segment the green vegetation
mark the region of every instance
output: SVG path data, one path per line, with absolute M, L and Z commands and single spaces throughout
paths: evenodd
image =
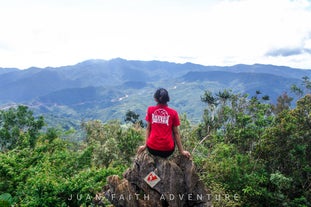
M 25 106 L 19 106 L 19 107 L 0 112 L 1 147 L 0 158 L 0 206 L 10 206 L 15 204 L 19 206 L 87 206 L 91 204 L 93 199 L 105 184 L 107 176 L 114 174 L 121 175 L 124 170 L 129 166 L 134 156 L 136 147 L 143 140 L 141 128 L 136 128 L 133 126 L 127 129 L 122 129 L 120 123 L 116 122 L 110 122 L 105 124 L 98 121 L 92 121 L 82 124 L 87 134 L 85 141 L 80 143 L 72 142 L 60 138 L 62 133 L 53 128 L 49 128 L 39 134 L 38 130 L 42 129 L 43 125 L 43 121 L 42 117 L 36 118 L 30 115 L 33 113 Z
M 300 97 L 294 108 L 290 107 L 293 99 L 285 93 L 279 96 L 275 105 L 269 104 L 269 96 L 262 95 L 260 91 L 256 91 L 254 96 L 236 93 L 229 90 L 225 90 L 215 93 L 206 90 L 200 98 L 205 105 L 203 113 L 203 120 L 195 126 L 191 125 L 185 114 L 181 114 L 181 134 L 184 148 L 192 152 L 193 159 L 196 164 L 200 177 L 211 190 L 215 206 L 273 206 L 304 207 L 311 206 L 311 94 L 306 94 L 310 88 L 310 82 L 308 78 L 304 78 L 304 90 L 296 86 L 292 87 L 294 92 L 299 92 Z M 144 141 L 144 129 L 138 114 L 129 110 L 125 116 L 126 125 L 114 120 L 104 123 L 98 120 L 85 121 L 81 127 L 84 133 L 84 141 L 74 141 L 63 138 L 73 136 L 73 130 L 63 131 L 46 126 L 42 117 L 35 117 L 30 109 L 24 106 L 0 111 L 0 206 L 91 206 L 93 198 L 105 184 L 107 176 L 114 174 L 121 175 L 132 163 L 137 147 Z

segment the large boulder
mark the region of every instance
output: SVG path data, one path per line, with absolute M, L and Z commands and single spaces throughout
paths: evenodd
M 196 207 L 211 206 L 211 202 L 209 197 L 210 193 L 199 178 L 192 160 L 180 155 L 166 159 L 149 154 L 146 150 L 136 157 L 132 168 L 128 169 L 124 174 L 122 179 L 115 175 L 107 177 L 107 185 L 102 193 L 114 206 L 121 207 L 161 207 L 165 206 L 176 207 Z

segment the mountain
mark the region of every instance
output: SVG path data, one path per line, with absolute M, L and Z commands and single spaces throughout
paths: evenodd
M 88 60 L 71 66 L 39 68 L 34 67 L 24 70 L 13 68 L 0 68 L 0 107 L 4 108 L 16 104 L 25 104 L 31 107 L 37 113 L 42 113 L 54 124 L 61 122 L 65 119 L 78 122 L 82 120 L 99 119 L 106 121 L 110 119 L 123 119 L 127 110 L 132 110 L 140 114 L 142 119 L 148 105 L 154 104 L 152 96 L 157 87 L 164 87 L 168 89 L 171 97 L 170 106 L 174 107 L 181 113 L 187 113 L 188 118 L 195 122 L 200 121 L 204 105 L 200 99 L 205 90 L 217 91 L 225 89 L 230 89 L 234 92 L 247 93 L 253 96 L 257 90 L 271 97 L 271 101 L 275 102 L 276 98 L 284 92 L 289 92 L 292 84 L 300 84 L 303 76 L 311 76 L 311 70 L 304 70 L 280 66 L 256 64 L 252 65 L 238 65 L 222 67 L 218 66 L 205 66 L 191 63 L 179 64 L 170 62 L 127 60 L 118 58 L 110 60 Z
M 255 91 L 258 90 L 267 94 L 275 101 L 276 97 L 277 97 L 286 91 L 290 92 L 290 87 L 292 84 L 296 84 L 300 82 L 300 79 L 292 78 L 285 77 L 272 74 L 263 73 L 247 72 L 234 72 L 212 71 L 206 72 L 190 72 L 182 77 L 185 82 L 191 82 L 195 81 L 206 82 L 216 82 L 222 85 L 227 86 L 226 88 L 232 89 L 236 91 L 241 91 L 248 94 L 254 94 Z

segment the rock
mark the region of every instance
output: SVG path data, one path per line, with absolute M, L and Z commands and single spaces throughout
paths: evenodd
M 167 159 L 151 155 L 146 151 L 137 156 L 134 162 L 133 167 L 125 172 L 122 179 L 115 175 L 107 177 L 107 184 L 101 194 L 105 196 L 115 207 L 161 207 L 165 206 L 176 207 L 195 207 L 212 206 L 209 197 L 210 193 L 199 178 L 192 160 L 180 155 Z M 153 184 L 158 181 L 152 188 L 147 182 L 147 175 L 152 172 L 153 174 L 149 178 L 150 183 Z

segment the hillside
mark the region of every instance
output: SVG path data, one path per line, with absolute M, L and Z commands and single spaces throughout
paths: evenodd
M 16 104 L 26 104 L 38 113 L 42 113 L 54 124 L 75 120 L 73 124 L 78 124 L 81 120 L 98 119 L 105 121 L 112 119 L 123 119 L 127 110 L 132 110 L 139 114 L 143 117 L 147 106 L 154 103 L 152 96 L 156 88 L 164 87 L 169 90 L 171 97 L 170 106 L 174 107 L 181 113 L 186 113 L 191 121 L 196 122 L 200 120 L 204 106 L 200 99 L 205 90 L 211 90 L 216 92 L 223 89 L 230 89 L 234 92 L 247 93 L 254 96 L 256 90 L 260 90 L 264 94 L 269 95 L 272 102 L 285 91 L 289 92 L 292 84 L 300 84 L 302 76 L 311 76 L 311 71 L 279 66 L 257 64 L 253 65 L 236 65 L 228 67 L 206 66 L 189 63 L 181 64 L 157 61 L 136 61 L 117 58 L 108 61 L 104 60 L 88 60 L 71 66 L 40 68 L 31 68 L 24 70 L 13 68 L 0 68 L 0 107 L 4 108 Z

